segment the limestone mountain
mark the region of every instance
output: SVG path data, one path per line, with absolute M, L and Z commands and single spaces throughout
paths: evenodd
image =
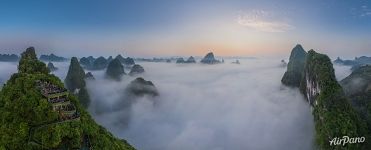
M 21 54 L 21 59 L 19 62 L 18 69 L 20 73 L 27 73 L 31 74 L 36 73 L 49 73 L 49 69 L 46 66 L 46 64 L 38 60 L 36 55 L 34 47 L 30 47 L 26 49 L 26 51 Z
M 214 54 L 211 52 L 209 52 L 201 61 L 201 63 L 207 64 L 211 64 L 222 63 L 220 61 L 215 59 Z
M 90 59 L 86 57 L 82 57 L 80 60 L 80 64 L 85 67 L 88 68 L 90 68 L 91 67 L 93 62 L 94 62 L 95 59 L 94 58 Z
M 313 109 L 313 113 L 315 125 L 316 133 L 315 139 L 320 149 L 364 149 L 366 145 L 360 144 L 351 144 L 343 146 L 338 145 L 330 147 L 329 141 L 336 137 L 341 137 L 345 135 L 351 137 L 359 137 L 367 135 L 366 127 L 347 99 L 342 88 L 336 79 L 333 67 L 331 61 L 327 55 L 317 53 L 313 50 L 310 50 L 307 54 L 302 51 L 299 46 L 297 52 L 291 53 L 294 57 L 290 56 L 291 60 L 297 61 L 298 60 L 293 58 L 299 58 L 303 59 L 305 54 L 305 58 L 304 67 L 299 66 L 291 68 L 292 69 L 296 68 L 300 70 L 290 70 L 295 72 L 295 82 L 300 75 L 299 85 L 295 84 L 289 84 L 290 86 L 299 87 L 301 92 L 303 93 Z
M 112 61 L 113 59 L 112 55 L 111 57 L 110 55 L 107 59 L 107 61 L 108 63 Z
M 45 63 L 42 67 L 40 64 L 43 63 L 37 60 L 35 52 L 33 48 L 29 48 L 23 53 L 20 61 L 18 73 L 13 74 L 0 92 L 0 149 L 16 149 L 18 150 L 29 149 L 101 149 L 130 150 L 134 148 L 128 144 L 125 140 L 121 140 L 116 138 L 104 128 L 95 123 L 95 122 L 84 108 L 80 104 L 78 99 L 67 91 L 58 77 L 48 73 Z M 33 68 L 24 69 L 25 64 L 20 64 L 27 62 L 27 67 L 37 67 Z
M 298 87 L 300 84 L 303 74 L 304 67 L 305 63 L 306 55 L 307 53 L 306 52 L 300 44 L 298 44 L 292 49 L 291 53 L 287 67 L 287 69 L 281 81 L 284 84 L 288 86 Z
M 85 73 L 83 69 L 80 65 L 76 57 L 72 57 L 71 60 L 69 68 L 67 75 L 65 79 L 65 83 L 68 90 L 75 93 L 76 89 L 80 89 L 84 87 L 85 87 L 86 84 L 84 79 L 85 77 Z
M 130 57 L 128 57 L 125 59 L 124 60 L 123 64 L 128 65 L 134 65 L 135 63 L 134 59 Z
M 123 63 L 125 58 L 120 54 L 116 56 L 115 59 L 117 59 L 122 63 Z
M 90 80 L 94 80 L 95 78 L 91 72 L 89 72 L 85 74 L 85 79 Z
M 80 65 L 76 57 L 72 57 L 71 61 L 67 75 L 65 79 L 65 84 L 68 90 L 70 91 L 79 97 L 80 103 L 86 108 L 89 106 L 90 102 L 90 98 L 86 89 L 85 74 L 85 73 L 83 69 Z
M 124 68 L 122 64 L 121 63 L 118 58 L 116 58 L 112 60 L 109 64 L 106 71 L 106 77 L 112 79 L 116 80 L 120 80 L 123 74 L 124 75 L 125 73 Z
M 310 50 L 307 55 L 304 72 L 301 84 L 301 90 L 307 98 L 310 103 L 312 104 L 316 130 L 316 140 L 322 149 L 333 149 L 328 143 L 329 139 L 346 135 L 350 137 L 359 137 L 367 135 L 367 131 L 365 125 L 360 118 L 360 117 L 353 108 L 346 97 L 342 88 L 336 79 L 333 66 L 329 57 L 323 54 L 319 54 L 312 50 Z M 366 144 L 357 144 L 342 146 L 336 146 L 337 149 L 363 149 Z M 329 127 L 337 127 L 335 128 L 327 128 Z
M 41 61 L 52 62 L 60 62 L 67 61 L 67 59 L 63 57 L 59 56 L 57 56 L 52 53 L 53 54 L 47 55 L 41 55 L 40 58 Z
M 190 56 L 186 61 L 186 63 L 196 63 L 196 61 L 194 57 L 192 56 Z
M 361 57 L 355 57 L 355 59 L 353 60 L 343 60 L 339 57 L 337 57 L 337 59 L 333 62 L 335 63 L 348 66 L 352 66 L 351 70 L 355 70 L 359 67 L 367 65 L 371 65 L 371 57 L 363 56 L 359 56 Z
M 366 65 L 358 68 L 355 70 L 347 77 L 340 82 L 344 90 L 347 97 L 349 98 L 350 102 L 355 109 L 356 110 L 367 125 L 368 131 L 366 139 L 367 139 L 371 138 L 371 67 L 370 65 Z M 368 146 L 371 147 L 371 143 L 370 141 Z
M 366 92 L 370 90 L 371 90 L 371 65 L 367 65 L 358 68 L 355 70 L 348 76 L 342 80 L 340 82 L 345 91 L 346 94 L 349 95 L 353 95 Z
M 178 58 L 176 61 L 176 63 L 185 63 L 185 60 L 182 58 Z
M 155 86 L 151 81 L 147 81 L 140 77 L 139 77 L 132 81 L 131 81 L 129 85 L 127 86 L 126 91 L 127 91 L 129 95 L 136 96 L 142 96 L 146 95 L 153 96 L 158 96 L 159 94 Z
M 102 57 L 98 57 L 93 63 L 91 68 L 90 66 L 90 69 L 95 70 L 101 70 L 106 68 L 108 64 L 108 62 L 105 58 L 101 56 Z
M 145 72 L 144 68 L 140 65 L 139 64 L 135 64 L 135 66 L 134 64 L 130 71 L 129 75 L 133 75 L 140 74 Z
M 48 69 L 52 72 L 58 70 L 58 68 L 54 66 L 55 65 L 51 62 L 49 62 L 47 66 Z
M 121 55 L 120 54 L 115 57 L 116 58 L 123 64 L 126 65 L 134 65 L 135 63 L 134 59 L 133 59 L 129 57 L 125 58 Z

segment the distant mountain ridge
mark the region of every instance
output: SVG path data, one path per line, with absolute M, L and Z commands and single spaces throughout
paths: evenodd
M 336 60 L 334 60 L 334 63 L 343 65 L 352 66 L 351 70 L 355 70 L 356 69 L 359 67 L 367 65 L 371 65 L 371 57 L 363 56 L 360 57 L 355 57 L 355 59 L 353 60 L 343 60 L 339 57 L 338 56 Z
M 51 62 L 61 62 L 66 61 L 69 59 L 59 56 L 57 56 L 52 53 L 53 54 L 47 55 L 41 55 L 39 59 L 42 61 Z
M 20 60 L 18 59 L 20 59 L 18 55 L 14 54 L 0 54 L 0 62 L 16 62 Z

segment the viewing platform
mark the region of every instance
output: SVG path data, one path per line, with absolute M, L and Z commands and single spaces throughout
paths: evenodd
M 48 102 L 51 103 L 53 111 L 59 112 L 60 119 L 63 120 L 79 119 L 80 115 L 77 111 L 75 105 L 71 103 L 69 99 L 68 98 L 69 92 L 64 88 L 59 87 L 47 81 L 36 80 L 36 86 L 44 97 L 47 98 Z

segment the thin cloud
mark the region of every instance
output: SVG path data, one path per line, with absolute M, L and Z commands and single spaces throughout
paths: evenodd
M 266 11 L 260 10 L 253 10 L 253 11 L 246 13 L 240 13 L 238 16 L 237 21 L 239 25 L 247 27 L 258 31 L 269 32 L 286 32 L 286 31 L 294 29 L 295 27 L 286 22 L 282 21 L 279 21 L 274 19 L 272 14 Z

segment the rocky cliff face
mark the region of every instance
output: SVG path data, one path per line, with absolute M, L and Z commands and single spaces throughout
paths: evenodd
M 315 102 L 315 98 L 320 94 L 321 90 L 316 78 L 317 77 L 311 77 L 309 74 L 311 73 L 305 73 L 305 80 L 306 86 L 304 92 L 305 90 L 306 96 L 306 97 L 308 101 L 311 105 L 317 105 L 317 102 Z

